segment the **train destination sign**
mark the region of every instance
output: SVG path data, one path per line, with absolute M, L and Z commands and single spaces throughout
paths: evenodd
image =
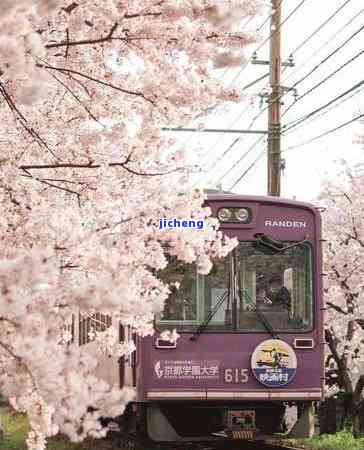
M 289 384 L 295 375 L 297 367 L 297 360 L 296 355 L 292 347 L 284 341 L 277 339 L 271 339 L 264 341 L 257 346 L 252 355 L 251 362 L 252 371 L 257 380 L 264 385 L 268 387 L 280 387 Z

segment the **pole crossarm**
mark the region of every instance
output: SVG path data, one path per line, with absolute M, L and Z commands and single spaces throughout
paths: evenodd
M 224 129 L 204 128 L 200 129 L 196 128 L 170 128 L 164 127 L 163 126 L 162 131 L 184 132 L 185 132 L 214 133 L 222 133 L 243 134 L 268 134 L 268 130 L 253 130 L 245 129 L 247 130 L 231 129 Z

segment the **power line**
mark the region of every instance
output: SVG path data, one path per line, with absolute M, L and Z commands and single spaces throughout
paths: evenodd
M 305 45 L 326 25 L 352 0 L 348 0 L 336 10 L 312 33 L 300 44 L 291 52 L 291 55 L 301 49 Z M 348 38 L 342 45 L 337 48 L 325 58 L 317 65 L 304 77 L 297 81 L 293 87 L 295 87 L 306 79 L 335 54 L 356 36 L 364 27 L 362 27 Z M 323 80 L 301 96 L 300 99 L 307 95 L 319 86 L 324 83 L 344 67 L 360 56 L 360 54 L 347 62 L 328 77 Z M 269 105 L 258 113 L 253 119 L 249 127 L 252 127 L 257 119 L 269 106 Z M 228 152 L 237 142 L 235 141 L 222 156 L 219 160 L 223 158 Z M 234 187 L 238 184 L 243 176 L 245 176 L 246 170 L 233 186 Z M 355 18 L 355 17 L 345 24 L 341 31 L 347 27 Z M 247 151 L 251 151 L 258 143 L 258 141 Z M 256 162 L 255 162 L 247 169 L 249 172 Z M 231 169 L 242 160 L 242 158 L 232 166 Z M 224 177 L 230 172 L 230 170 L 222 176 Z M 286 94 L 282 93 L 279 98 Z M 326 104 L 321 110 L 328 106 Z M 243 158 L 247 155 L 244 153 Z M 354 90 L 359 86 L 355 86 Z M 351 91 L 344 93 L 345 95 Z M 316 111 L 315 114 L 316 114 L 320 111 Z M 339 96 L 335 101 L 341 97 Z M 309 117 L 313 116 L 311 113 Z M 286 114 L 287 110 L 283 113 Z M 258 156 L 257 160 L 259 160 Z
M 244 31 L 248 24 L 253 20 L 255 16 L 251 15 L 243 25 L 241 32 Z M 224 72 L 219 78 L 220 82 L 221 82 L 231 68 L 227 67 Z M 268 16 L 258 28 L 257 31 L 261 30 L 265 24 L 270 18 L 270 13 Z M 192 139 L 195 136 L 191 135 L 185 140 L 185 141 L 182 145 L 182 146 L 186 146 Z M 248 65 L 251 60 L 252 56 L 251 56 L 247 62 L 246 61 L 245 67 Z M 231 86 L 235 80 L 235 79 L 229 83 L 227 87 L 231 87 Z M 194 120 L 200 116 L 202 114 L 198 114 L 200 115 L 195 116 L 192 120 Z M 189 123 L 191 123 L 191 120 L 186 122 L 185 121 L 185 126 Z M 216 108 L 216 105 L 212 106 L 212 110 Z M 282 4 L 283 0 L 281 0 Z
M 254 15 L 253 15 L 248 18 L 248 19 L 243 25 L 241 32 L 245 30 L 249 23 L 254 19 Z M 270 18 L 270 13 L 268 16 L 263 22 L 256 30 L 258 32 L 261 30 Z M 231 68 L 232 67 L 227 67 L 224 72 L 219 78 L 220 81 L 225 77 L 227 73 Z
M 227 128 L 232 128 L 241 118 L 247 111 L 248 110 L 250 105 L 248 104 L 242 111 L 237 118 L 234 119 Z M 207 152 L 203 155 L 204 157 L 207 153 L 211 153 L 211 151 L 215 149 L 217 145 L 221 142 L 224 136 L 222 135 L 210 146 L 208 152 Z M 243 91 L 252 86 L 263 79 L 269 76 L 269 72 L 261 77 L 249 84 L 243 88 Z M 213 168 L 217 164 L 217 160 L 213 163 Z M 247 131 L 248 130 L 251 130 L 252 127 L 248 127 Z M 211 170 L 211 167 L 208 169 Z M 219 157 L 218 160 L 220 161 Z
M 291 56 L 292 55 L 302 48 L 305 45 L 323 28 L 340 12 L 343 8 L 349 4 L 352 0 L 346 0 L 344 4 L 334 11 L 334 13 L 330 16 L 316 29 L 300 44 L 291 52 Z
M 240 182 L 250 171 L 258 162 L 264 155 L 265 153 L 265 149 L 263 149 L 263 150 L 258 156 L 243 173 L 235 182 L 232 186 L 228 188 L 229 191 L 233 189 L 234 187 L 240 183 Z
M 362 27 L 354 33 L 340 46 L 333 51 L 308 73 L 294 84 L 293 88 L 302 82 L 310 76 L 322 65 L 326 62 L 339 51 L 358 34 L 361 32 L 364 27 Z M 348 0 L 336 10 L 312 33 L 298 46 L 293 50 L 291 54 L 295 53 L 305 45 L 327 24 L 352 0 Z M 319 86 L 326 82 L 340 70 L 360 56 L 360 54 L 350 60 L 346 63 L 308 91 L 303 94 L 299 99 L 301 99 L 307 95 Z M 235 146 L 238 141 L 236 139 L 221 156 L 213 164 L 214 168 L 218 162 L 225 157 L 230 150 Z M 255 116 L 248 128 L 249 130 L 255 122 L 269 106 L 269 104 Z M 295 9 L 280 25 L 278 29 L 292 16 L 297 9 L 303 5 L 304 1 L 302 1 Z M 254 145 L 248 149 L 248 153 L 256 146 Z M 242 158 L 237 162 L 236 162 L 232 168 L 242 160 Z M 279 97 L 280 99 L 286 93 L 282 93 Z M 267 40 L 260 45 L 263 46 Z M 247 155 L 244 153 L 243 158 Z M 350 24 L 353 20 L 351 18 Z M 286 114 L 287 110 L 283 113 Z M 227 175 L 225 174 L 222 178 Z
M 299 144 L 289 147 L 282 152 L 284 152 L 304 146 L 323 137 L 335 132 L 363 118 L 364 118 L 364 114 L 360 114 L 362 115 L 357 116 L 353 119 L 342 124 L 319 135 L 314 137 L 309 140 Z M 235 182 L 228 190 L 233 189 L 247 174 L 252 169 L 254 168 L 259 161 L 265 154 L 265 148 L 239 178 Z
M 255 53 L 256 54 L 268 41 L 272 40 L 271 39 L 281 28 L 303 5 L 307 0 L 301 0 L 301 1 L 289 14 L 267 38 L 258 46 L 249 59 L 246 64 L 239 72 L 233 80 L 234 83 L 236 80 L 241 74 L 252 60 Z M 278 6 L 279 8 L 282 4 L 284 0 L 281 0 Z
M 261 49 L 262 47 L 278 30 L 274 30 L 268 37 L 268 38 L 263 41 L 255 50 L 251 55 L 235 77 L 230 82 L 228 85 L 229 88 L 234 83 L 248 66 L 252 60 L 255 53 Z M 249 104 L 232 123 L 230 127 L 234 126 L 237 121 L 246 113 L 249 108 Z M 256 80 L 252 83 L 242 89 L 246 89 L 269 75 L 269 74 L 264 75 Z M 271 15 L 270 13 L 262 24 L 258 27 L 257 31 L 260 31 L 266 23 L 270 19 Z M 221 137 L 213 144 L 212 149 L 214 149 L 221 140 Z M 222 80 L 226 74 L 229 69 L 228 67 L 224 73 L 220 80 Z M 189 139 L 182 145 L 186 145 L 191 139 L 191 136 Z M 299 5 L 290 15 L 291 15 L 301 6 Z M 284 2 L 281 0 L 279 4 L 280 5 Z M 307 0 L 304 0 L 300 3 L 302 4 Z M 284 20 L 287 21 L 290 16 L 289 16 Z M 250 21 L 250 20 L 244 25 L 246 26 Z M 279 25 L 282 26 L 284 22 Z
M 359 83 L 327 104 L 315 111 L 309 114 L 305 121 L 310 117 L 323 109 L 336 101 L 356 89 L 360 87 L 364 83 L 364 82 Z M 254 161 L 237 181 L 233 185 L 229 190 L 235 187 L 241 180 L 257 163 L 264 154 L 259 154 L 258 158 Z M 259 139 L 258 141 L 254 143 L 244 155 L 230 168 L 228 172 L 227 172 L 221 177 L 220 177 L 219 181 L 227 175 L 236 165 L 240 163 L 243 158 L 245 158 L 246 154 L 253 150 L 260 141 Z M 299 145 L 299 146 L 306 145 L 309 143 L 341 128 L 348 125 L 353 122 L 353 120 L 342 125 L 319 136 L 317 136 L 311 140 Z M 293 126 L 284 131 L 284 133 L 290 129 L 297 125 L 291 125 Z M 360 117 L 354 120 L 359 120 Z M 292 148 L 290 147 L 284 151 Z M 286 115 L 287 109 L 284 114 Z M 301 122 L 305 120 L 301 119 Z
M 264 136 L 261 136 L 259 139 L 254 142 L 238 160 L 231 166 L 230 166 L 228 170 L 224 172 L 224 174 L 219 177 L 217 181 L 217 183 L 218 183 L 230 173 L 233 169 L 235 167 L 244 159 L 245 159 L 250 152 L 254 150 L 257 145 L 264 139 Z
M 306 66 L 309 61 L 319 53 L 321 52 L 321 50 L 327 46 L 327 44 L 331 43 L 333 39 L 340 35 L 342 32 L 364 12 L 364 8 L 358 13 L 357 13 L 337 31 L 336 29 L 334 34 L 330 35 L 329 39 L 326 41 L 317 49 L 307 57 L 306 57 L 304 62 L 298 66 L 296 66 L 296 69 L 289 73 L 289 75 L 284 78 L 283 82 L 285 82 L 299 71 L 304 67 Z
M 290 122 L 286 124 L 282 127 L 283 131 L 283 133 L 285 133 L 291 129 L 301 124 L 313 116 L 317 114 L 329 106 L 347 95 L 352 92 L 355 91 L 364 84 L 364 80 L 363 80 L 358 83 L 357 83 L 349 89 L 344 92 L 330 101 L 324 105 L 316 109 L 300 118 Z
M 321 134 L 301 143 L 291 146 L 284 150 L 284 152 L 304 146 L 319 139 L 337 131 L 361 119 L 364 117 L 364 113 L 360 115 L 355 117 L 349 121 L 346 122 L 340 125 Z
M 364 29 L 364 24 L 356 31 L 342 44 L 338 47 L 321 61 L 307 74 L 299 80 L 295 82 L 291 89 L 295 89 L 299 85 L 315 72 L 320 67 L 325 63 L 335 54 L 340 50 Z M 280 99 L 286 95 L 286 92 L 282 92 L 278 97 L 274 99 L 254 117 L 251 123 L 248 128 L 253 126 L 256 120 L 268 109 L 270 104 L 274 101 Z M 302 96 L 298 99 L 287 108 L 282 115 L 282 117 L 294 106 L 296 105 L 299 100 L 304 97 Z M 319 85 L 324 83 L 336 73 L 344 67 L 344 65 L 321 82 L 320 81 Z M 346 66 L 349 63 L 352 61 L 346 62 Z M 359 57 L 360 55 L 359 53 L 355 58 Z M 307 95 L 308 91 L 304 94 Z M 319 86 L 313 87 L 315 88 Z
M 318 118 L 323 116 L 327 114 L 334 109 L 338 107 L 344 103 L 348 101 L 358 94 L 364 90 L 364 87 L 360 88 L 362 89 L 354 90 L 353 92 L 349 97 L 345 98 L 341 101 L 330 108 L 327 109 L 317 116 L 316 113 L 318 113 L 321 108 L 312 112 L 310 117 L 309 118 L 307 114 L 305 116 L 290 122 L 284 126 L 286 126 L 295 123 L 295 124 L 283 131 L 283 134 L 287 134 L 291 128 L 295 128 L 297 124 L 299 130 L 301 127 L 301 123 L 307 121 L 305 120 L 311 119 L 309 123 Z M 344 96 L 344 94 L 341 94 L 340 96 L 333 100 L 336 100 Z M 332 103 L 334 103 L 334 101 L 333 101 L 328 104 L 324 106 L 327 106 Z M 311 118 L 314 117 L 313 119 Z
M 279 29 L 290 17 L 295 11 L 293 11 L 280 25 L 278 29 L 273 31 L 255 50 L 251 55 L 247 61 L 243 66 L 238 73 L 233 79 L 229 85 L 229 86 L 235 82 L 240 76 L 253 59 L 254 54 L 258 52 L 271 38 Z M 296 10 L 307 0 L 302 0 L 300 5 L 294 10 Z M 284 2 L 281 0 L 279 4 L 280 5 Z M 271 19 L 270 18 L 270 14 L 267 20 Z
M 305 97 L 323 84 L 330 79 L 340 71 L 347 66 L 360 57 L 364 52 L 364 49 L 357 54 L 353 57 L 347 61 L 337 69 L 330 74 L 318 83 L 308 90 L 297 99 L 296 101 L 302 100 Z M 284 114 L 285 114 L 297 103 L 293 103 L 285 110 Z
M 243 134 L 266 134 L 269 132 L 266 130 L 255 130 L 247 129 L 217 128 L 200 128 L 202 129 L 194 128 L 162 128 L 163 131 L 186 132 L 208 133 L 212 133 Z
M 280 29 L 298 10 L 307 0 L 302 0 L 288 15 L 278 26 L 270 35 L 267 39 L 266 39 L 260 44 L 246 64 L 242 68 L 234 79 L 233 82 L 237 79 L 249 63 L 253 57 L 254 53 L 258 52 Z M 236 141 L 222 154 L 226 155 L 235 145 L 238 142 Z M 234 125 L 248 109 L 249 108 L 245 108 L 242 112 L 234 122 Z M 214 161 L 213 166 L 214 167 L 216 166 L 217 162 L 221 160 L 221 156 L 217 160 Z M 253 123 L 247 128 L 251 130 Z M 282 4 L 283 0 L 280 0 L 279 6 Z M 217 141 L 213 146 L 214 149 L 217 144 Z M 264 88 L 260 91 L 262 92 Z
M 364 25 L 362 25 L 359 29 L 354 32 L 348 39 L 327 56 L 317 64 L 314 67 L 311 71 L 299 80 L 291 87 L 295 88 L 298 84 L 300 84 L 310 76 L 324 64 L 333 56 L 337 53 L 357 35 L 364 29 Z

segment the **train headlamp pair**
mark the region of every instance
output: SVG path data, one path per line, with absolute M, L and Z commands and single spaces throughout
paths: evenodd
M 218 219 L 222 222 L 235 222 L 246 223 L 250 221 L 250 210 L 246 208 L 220 208 L 218 211 L 217 215 Z

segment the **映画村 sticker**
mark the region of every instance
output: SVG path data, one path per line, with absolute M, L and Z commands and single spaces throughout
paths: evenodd
M 292 347 L 284 341 L 277 339 L 271 339 L 264 341 L 257 346 L 252 355 L 251 364 L 252 371 L 257 380 L 264 385 L 271 388 L 284 386 L 291 382 L 296 373 L 297 367 L 297 360 L 296 355 Z

